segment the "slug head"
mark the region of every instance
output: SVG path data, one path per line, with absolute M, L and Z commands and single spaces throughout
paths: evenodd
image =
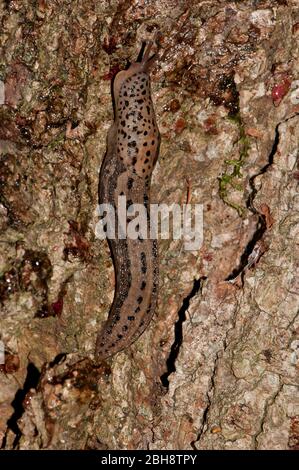
M 142 56 L 140 60 L 132 63 L 127 70 L 121 71 L 117 74 L 114 80 L 113 87 L 113 95 L 116 104 L 117 102 L 120 90 L 123 84 L 127 79 L 136 74 L 140 72 L 148 73 L 150 69 L 153 64 L 157 54 L 150 55 L 151 50 L 153 45 L 153 41 L 148 41 L 145 48 Z

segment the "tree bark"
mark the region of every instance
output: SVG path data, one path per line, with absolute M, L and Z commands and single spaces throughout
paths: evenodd
M 297 0 L 197 1 L 68 1 L 1 1 L 0 108 L 0 302 L 1 314 L 0 337 L 5 353 L 5 363 L 0 366 L 0 440 L 6 449 L 299 449 L 298 339 L 298 203 L 299 76 L 298 61 L 299 9 Z M 148 329 L 130 348 L 99 365 L 93 362 L 96 335 L 109 310 L 114 293 L 114 272 L 107 243 L 96 238 L 98 173 L 106 145 L 106 135 L 113 116 L 110 88 L 111 78 L 137 56 L 143 39 L 152 38 L 156 30 L 160 32 L 158 58 L 152 72 L 152 92 L 162 143 L 152 183 L 152 202 L 203 205 L 203 242 L 200 250 L 186 251 L 182 240 L 160 240 L 160 281 L 158 310 Z

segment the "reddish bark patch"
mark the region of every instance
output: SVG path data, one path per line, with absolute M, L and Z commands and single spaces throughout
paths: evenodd
M 283 98 L 288 92 L 290 88 L 291 84 L 290 80 L 288 78 L 284 78 L 281 82 L 274 85 L 271 92 L 272 99 L 275 106 L 279 105 Z

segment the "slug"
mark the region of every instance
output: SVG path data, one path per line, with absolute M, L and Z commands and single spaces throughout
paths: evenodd
M 118 196 L 126 196 L 127 208 L 132 204 L 142 204 L 146 209 L 147 232 L 149 235 L 150 188 L 151 176 L 158 157 L 160 142 L 160 137 L 151 96 L 149 71 L 156 55 L 149 57 L 153 42 L 149 41 L 139 61 L 132 63 L 128 69 L 117 74 L 113 84 L 114 112 L 114 121 L 108 132 L 106 153 L 101 167 L 99 181 L 99 203 L 109 203 L 117 210 Z M 157 301 L 158 281 L 158 248 L 156 239 L 143 238 L 139 235 L 136 240 L 128 238 L 122 239 L 116 234 L 115 240 L 107 237 L 114 265 L 116 281 L 114 299 L 106 322 L 97 337 L 95 355 L 97 360 L 103 360 L 130 346 L 146 329 L 154 313 Z M 116 212 L 116 228 L 118 223 Z

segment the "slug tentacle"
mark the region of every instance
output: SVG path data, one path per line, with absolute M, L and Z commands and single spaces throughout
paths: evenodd
M 148 42 L 140 62 L 131 63 L 128 70 L 119 72 L 114 80 L 113 89 L 115 108 L 114 122 L 109 131 L 107 142 L 107 151 L 101 167 L 99 183 L 99 203 L 109 203 L 117 210 L 119 196 L 126 196 L 127 204 L 141 204 L 145 206 L 147 213 L 146 221 L 148 238 L 139 237 L 135 240 L 128 238 L 124 239 L 118 238 L 108 240 L 114 264 L 116 279 L 114 299 L 106 322 L 98 335 L 96 345 L 96 359 L 102 360 L 118 352 L 132 344 L 142 333 L 149 323 L 156 308 L 158 283 L 158 252 L 157 241 L 149 238 L 150 179 L 159 153 L 160 138 L 151 97 L 149 71 L 155 56 L 150 57 L 152 42 Z M 115 225 L 118 226 L 117 211 Z M 128 217 L 127 224 L 131 221 Z

